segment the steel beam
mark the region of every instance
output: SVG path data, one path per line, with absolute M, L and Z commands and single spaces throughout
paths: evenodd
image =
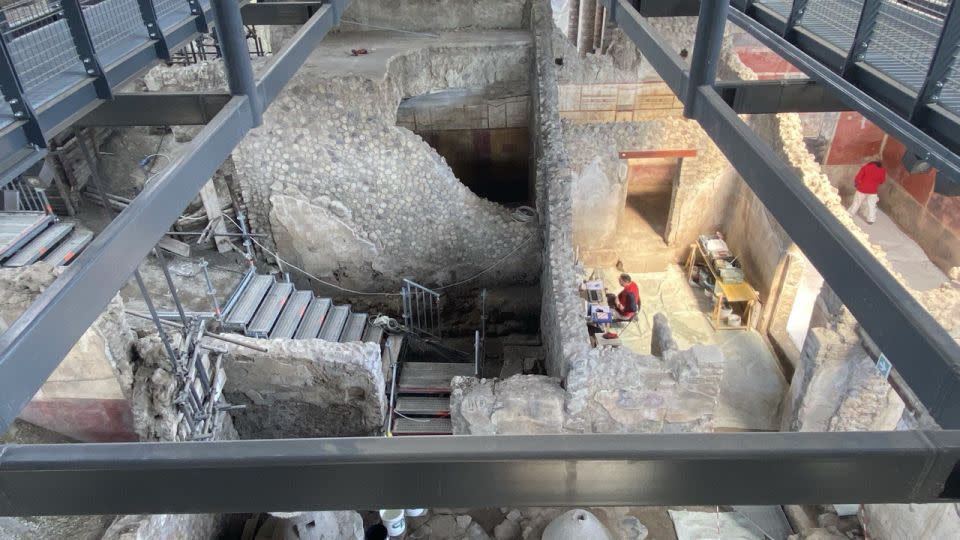
M 947 13 L 944 18 L 943 26 L 933 56 L 923 83 L 919 91 L 909 119 L 914 123 L 922 127 L 930 110 L 929 105 L 939 101 L 941 91 L 946 83 L 952 67 L 957 57 L 958 49 L 960 45 L 960 2 L 954 1 L 949 4 Z
M 0 515 L 179 513 L 238 513 L 282 509 L 290 511 L 393 507 L 600 506 L 831 503 L 837 500 L 875 503 L 948 501 L 958 496 L 953 470 L 960 456 L 960 432 L 907 432 L 681 434 L 387 437 L 164 443 L 37 445 L 0 447 Z
M 244 25 L 301 25 L 306 23 L 324 3 L 319 1 L 295 2 L 285 2 L 252 3 L 242 6 L 241 13 Z
M 793 0 L 789 14 L 781 34 L 787 41 L 792 41 L 793 35 L 802 17 L 805 12 L 808 0 Z
M 633 4 L 641 16 L 649 18 L 670 17 L 687 16 L 694 17 L 699 14 L 700 0 L 674 0 L 670 1 L 656 0 L 633 0 Z
M 5 430 L 120 288 L 184 208 L 253 125 L 254 116 L 249 98 L 261 95 L 275 96 L 296 70 L 323 35 L 314 30 L 301 29 L 278 55 L 271 66 L 270 92 L 264 93 L 256 87 L 252 93 L 233 97 L 184 149 L 184 153 L 143 190 L 123 212 L 113 220 L 64 272 L 0 337 L 0 432 Z M 345 0 L 335 0 L 327 9 L 328 17 L 336 19 Z M 334 23 L 324 18 L 312 19 L 307 26 L 322 28 Z
M 261 126 L 264 102 L 258 93 L 246 37 L 246 31 L 242 21 L 239 5 L 233 0 L 210 0 L 213 7 L 218 41 L 225 66 L 225 71 L 230 93 L 235 96 L 248 96 L 250 104 L 250 109 L 253 119 L 253 127 Z
M 850 110 L 849 106 L 839 99 L 827 88 L 816 81 L 807 79 L 788 79 L 782 80 L 742 81 L 738 82 L 719 82 L 715 84 L 716 90 L 730 107 L 739 114 L 775 114 L 783 112 L 829 112 Z
M 852 43 L 840 72 L 841 76 L 845 77 L 849 74 L 851 69 L 856 63 L 864 60 L 869 44 L 874 32 L 880 11 L 881 0 L 863 0 L 863 5 L 855 34 Z
M 698 95 L 697 89 L 702 86 L 712 86 L 715 82 L 719 64 L 724 32 L 727 20 L 726 13 L 729 7 L 729 0 L 702 0 L 700 4 L 700 13 L 698 19 L 697 29 L 684 102 L 684 116 L 688 118 L 692 116 L 694 103 Z
M 693 116 L 792 239 L 803 251 L 860 323 L 877 343 L 940 425 L 950 429 L 960 427 L 960 346 L 875 258 L 802 182 L 788 165 L 740 119 L 717 92 L 708 86 L 698 86 Z M 677 76 L 677 65 L 663 60 L 669 51 L 663 40 L 649 34 L 637 35 L 633 26 L 633 33 L 625 29 L 654 67 L 664 78 Z M 793 48 L 796 56 L 786 58 L 802 69 L 808 68 L 823 79 L 824 84 L 836 84 L 840 75 L 823 72 L 822 66 Z M 863 112 L 873 101 L 864 94 L 861 101 L 852 94 L 844 94 L 844 100 Z M 744 27 L 760 26 L 740 12 L 731 11 L 730 18 Z M 784 44 L 782 38 L 761 27 L 761 41 Z M 628 15 L 620 10 L 618 17 Z
M 115 94 L 114 99 L 104 103 L 75 123 L 79 127 L 161 126 L 184 125 L 203 125 L 209 123 L 231 98 L 230 94 L 173 93 L 145 92 Z
M 99 98 L 108 100 L 113 94 L 97 55 L 78 0 L 61 0 L 60 4 L 76 49 L 86 74 L 94 79 L 94 87 Z

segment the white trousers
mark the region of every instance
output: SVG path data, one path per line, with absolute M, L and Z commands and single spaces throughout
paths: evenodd
M 848 209 L 848 211 L 851 215 L 856 216 L 860 209 L 862 204 L 866 201 L 866 219 L 868 223 L 874 223 L 876 220 L 877 207 L 879 198 L 878 194 L 867 194 L 856 191 L 853 202 Z

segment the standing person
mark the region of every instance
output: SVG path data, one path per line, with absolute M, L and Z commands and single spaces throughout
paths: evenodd
M 624 320 L 628 320 L 636 314 L 639 310 L 640 302 L 639 291 L 638 287 L 629 274 L 623 273 L 619 276 L 619 283 L 623 288 L 621 292 L 616 296 L 608 294 L 608 303 L 617 313 L 617 319 Z
M 855 178 L 855 182 L 856 192 L 852 203 L 848 210 L 851 215 L 856 216 L 860 208 L 864 201 L 866 202 L 866 208 L 867 212 L 866 219 L 869 224 L 873 224 L 876 220 L 876 211 L 879 198 L 878 193 L 878 187 L 886 181 L 886 173 L 880 161 L 871 161 L 861 167 Z

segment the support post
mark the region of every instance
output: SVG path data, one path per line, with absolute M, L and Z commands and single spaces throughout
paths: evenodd
M 191 14 L 195 16 L 196 26 L 199 33 L 209 33 L 210 31 L 209 26 L 207 22 L 206 17 L 199 0 L 187 0 L 191 10 Z
M 157 15 L 152 0 L 137 0 L 139 5 L 142 20 L 147 29 L 147 32 L 150 39 L 154 40 L 158 58 L 165 60 L 170 60 L 170 51 L 164 35 L 158 23 Z
M 687 86 L 684 98 L 684 117 L 693 118 L 695 101 L 698 94 L 697 89 L 701 86 L 712 86 L 715 81 L 720 55 L 729 4 L 727 0 L 702 0 L 700 6 L 700 12 Z
M 180 300 L 174 283 L 170 274 L 166 259 L 162 253 L 162 249 L 155 246 L 154 251 L 165 278 L 170 292 L 173 299 L 182 324 L 186 327 L 189 323 Z
M 945 84 L 957 54 L 960 43 L 960 2 L 954 0 L 949 5 L 931 62 L 924 81 L 919 91 L 910 116 L 910 122 L 916 125 L 923 122 L 923 115 L 926 108 L 929 104 L 937 103 L 940 99 L 940 94 Z
M 865 59 L 865 55 L 874 32 L 881 6 L 881 0 L 864 0 L 863 6 L 855 35 L 850 49 L 839 74 L 846 78 L 855 64 Z
M 246 42 L 246 31 L 243 24 L 239 4 L 234 0 L 211 0 L 215 18 L 217 32 L 225 69 L 231 94 L 235 96 L 245 96 L 249 98 L 254 127 L 262 125 L 263 103 L 257 88 Z
M 593 52 L 593 41 L 595 22 L 595 12 L 596 0 L 580 0 L 580 6 L 578 36 L 577 46 L 579 56 L 584 58 L 586 54 Z
M 61 6 L 75 46 L 87 75 L 94 78 L 94 86 L 97 96 L 101 99 L 112 99 L 112 91 L 107 80 L 96 52 L 78 0 L 61 0 Z
M 6 41 L 6 37 L 0 35 L 0 88 L 4 99 L 10 107 L 16 119 L 25 122 L 23 127 L 27 140 L 32 144 L 40 148 L 46 148 L 46 139 L 39 124 L 35 111 L 25 98 L 25 90 L 21 80 L 15 69 Z
M 568 38 L 575 47 L 578 43 L 579 16 L 581 0 L 570 0 L 568 7 L 568 21 L 567 34 Z
M 795 29 L 805 12 L 808 0 L 794 0 L 783 31 L 782 36 L 787 40 L 792 42 Z

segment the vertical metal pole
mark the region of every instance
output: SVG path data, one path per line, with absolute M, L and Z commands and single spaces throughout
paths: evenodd
M 188 321 L 181 303 L 174 283 L 170 274 L 166 259 L 162 253 L 162 249 L 155 247 L 154 252 L 158 260 L 177 310 L 179 314 L 182 323 L 186 328 L 188 325 Z
M 863 6 L 855 35 L 850 49 L 843 65 L 840 71 L 840 75 L 844 77 L 848 76 L 852 67 L 858 62 L 863 61 L 874 32 L 880 10 L 882 0 L 864 0 Z
M 782 35 L 787 41 L 792 42 L 795 29 L 806 10 L 808 0 L 794 0 L 784 28 Z
M 164 35 L 158 23 L 158 19 L 153 0 L 138 0 L 142 20 L 147 29 L 148 35 L 151 39 L 155 41 L 155 48 L 158 58 L 169 61 L 171 57 L 168 44 Z
M 16 119 L 25 122 L 23 128 L 29 142 L 39 148 L 47 148 L 46 140 L 37 120 L 35 112 L 25 97 L 25 89 L 19 76 L 15 69 L 6 41 L 6 37 L 0 34 L 0 91 L 3 95 L 4 100 L 8 103 Z
M 684 117 L 693 118 L 697 89 L 701 86 L 712 86 L 715 81 L 720 55 L 729 4 L 728 0 L 702 0 L 700 4 L 700 10 L 694 47 L 691 62 L 689 80 L 684 97 Z
M 195 16 L 196 25 L 199 32 L 205 34 L 210 32 L 206 17 L 199 0 L 187 0 L 191 10 L 191 14 Z M 198 38 L 198 42 L 203 38 Z
M 161 322 L 151 298 L 138 269 L 133 274 L 150 314 L 158 331 L 159 336 L 169 358 L 173 369 L 175 373 L 177 372 L 178 364 L 176 355 Z
M 249 98 L 254 127 L 260 126 L 262 122 L 262 101 L 256 87 L 253 70 L 246 41 L 246 32 L 242 20 L 239 4 L 236 0 L 211 0 L 215 18 L 217 32 L 230 91 L 234 95 L 244 95 Z
M 924 113 L 926 106 L 939 101 L 941 92 L 949 75 L 960 46 L 960 1 L 954 0 L 949 5 L 948 10 L 945 16 L 941 33 L 923 84 L 919 91 L 910 116 L 911 122 L 915 124 L 922 123 Z
M 218 301 L 216 297 L 215 290 L 210 279 L 207 269 L 208 265 L 207 261 L 204 259 L 200 261 L 201 267 L 205 280 L 207 288 L 207 293 L 214 309 L 215 319 L 219 321 L 221 318 L 221 312 Z
M 61 7 L 75 45 L 76 50 L 82 62 L 87 75 L 94 78 L 94 86 L 98 97 L 102 99 L 112 99 L 112 91 L 108 83 L 91 39 L 89 30 L 87 26 L 78 0 L 61 0 Z

